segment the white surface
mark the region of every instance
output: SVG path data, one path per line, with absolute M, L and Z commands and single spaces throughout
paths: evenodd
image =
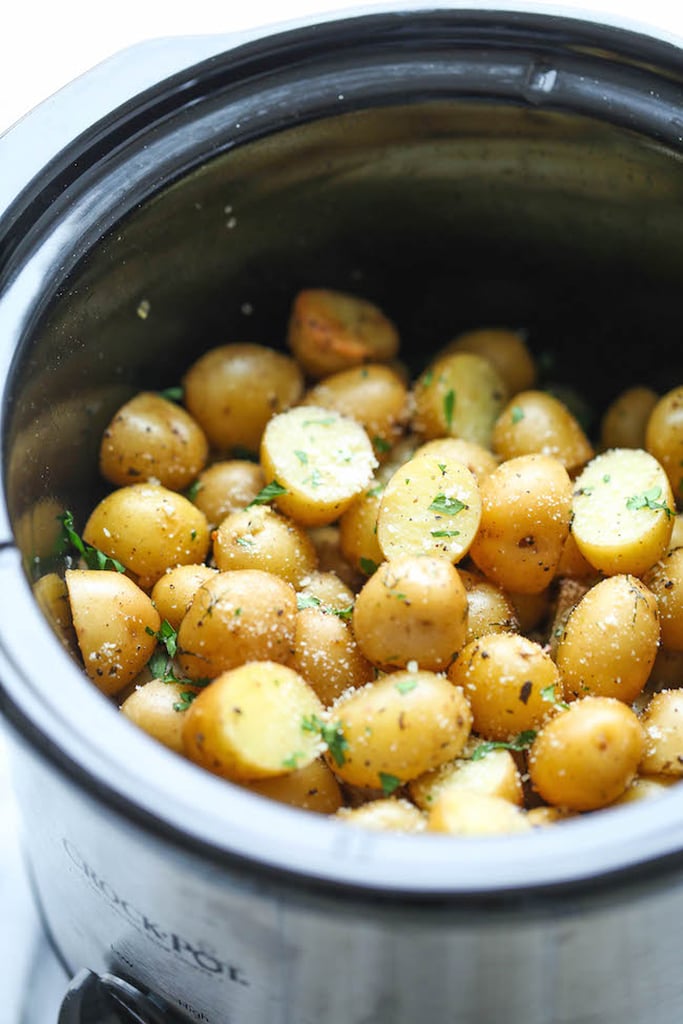
M 24 2 L 6 9 L 0 39 L 0 133 L 45 98 L 100 61 L 126 47 L 144 39 L 187 34 L 227 33 L 270 22 L 279 22 L 320 12 L 352 7 L 380 8 L 392 6 L 382 0 L 370 0 L 356 6 L 340 0 L 253 0 L 243 4 L 195 0 L 191 4 L 174 5 L 156 0 L 117 0 L 115 4 L 93 6 L 92 0 L 64 0 L 60 3 Z M 11 795 L 0 727 L 0 940 L 0 962 L 3 966 L 0 1005 L 0 1024 L 54 1024 L 61 976 L 47 954 L 21 862 L 17 832 L 17 813 Z M 606 22 L 632 22 L 635 26 L 650 25 L 664 34 L 683 40 L 683 2 L 672 0 L 603 0 L 594 7 Z M 474 0 L 457 6 L 512 8 L 521 6 L 516 2 L 479 3 Z M 560 6 L 564 11 L 583 10 L 589 5 L 568 0 Z M 31 1007 L 40 1000 L 48 1009 L 40 1020 Z M 439 7 L 439 0 L 416 0 L 414 6 Z M 526 6 L 542 10 L 550 5 L 532 2 Z

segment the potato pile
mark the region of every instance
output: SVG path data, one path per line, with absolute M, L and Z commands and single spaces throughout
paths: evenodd
M 454 338 L 412 380 L 399 359 L 399 333 L 383 312 L 363 298 L 310 288 L 295 296 L 288 331 L 289 355 L 253 343 L 224 344 L 197 358 L 182 380 L 182 405 L 161 393 L 139 393 L 116 412 L 101 441 L 100 469 L 112 490 L 92 511 L 79 537 L 68 512 L 62 517 L 74 552 L 63 580 L 39 580 L 38 597 L 65 626 L 65 604 L 87 675 L 131 720 L 178 754 L 255 793 L 370 828 L 471 836 L 527 831 L 577 814 L 659 794 L 683 774 L 683 534 L 675 504 L 683 495 L 683 385 L 662 396 L 638 386 L 622 394 L 605 410 L 595 448 L 569 404 L 538 386 L 538 368 L 522 334 L 508 329 L 475 330 Z

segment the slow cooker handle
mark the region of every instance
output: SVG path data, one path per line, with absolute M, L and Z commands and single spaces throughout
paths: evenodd
M 144 992 L 127 982 L 111 974 L 98 975 L 85 968 L 75 976 L 68 988 L 62 1003 L 57 1024 L 173 1024 L 182 1020 L 156 996 Z

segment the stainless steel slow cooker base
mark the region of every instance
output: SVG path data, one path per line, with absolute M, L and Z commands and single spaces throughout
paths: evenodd
M 304 284 L 347 288 L 379 302 L 400 325 L 407 363 L 416 364 L 463 327 L 503 323 L 525 328 L 549 380 L 573 383 L 594 403 L 635 382 L 663 388 L 682 379 L 679 301 L 683 275 L 683 73 L 680 50 L 655 40 L 579 21 L 521 13 L 399 10 L 257 37 L 193 64 L 191 56 L 171 74 L 111 111 L 103 94 L 99 116 L 63 144 L 24 188 L 5 197 L 0 230 L 0 348 L 4 501 L 0 507 L 0 592 L 13 595 L 0 621 L 0 705 L 14 731 L 15 774 L 36 890 L 56 943 L 70 969 L 116 976 L 185 1019 L 223 1024 L 408 1024 L 418 1021 L 531 1024 L 666 1024 L 683 1014 L 683 984 L 676 974 L 683 902 L 683 792 L 673 791 L 650 805 L 609 811 L 528 836 L 461 841 L 446 837 L 377 835 L 256 798 L 172 756 L 130 725 L 89 684 L 40 614 L 29 584 L 57 562 L 57 514 L 69 507 L 81 518 L 100 490 L 95 466 L 99 432 L 119 403 L 138 388 L 172 385 L 201 350 L 231 339 L 281 344 L 291 295 Z M 27 125 L 0 141 L 0 163 L 30 161 Z

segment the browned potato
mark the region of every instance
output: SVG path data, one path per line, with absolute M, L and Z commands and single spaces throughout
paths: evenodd
M 408 555 L 384 562 L 366 583 L 357 597 L 353 613 L 353 629 L 362 652 L 374 664 L 383 668 L 404 667 L 415 662 L 420 668 L 441 671 L 447 667 L 465 642 L 467 626 L 467 596 L 457 571 L 446 558 Z
M 683 776 L 683 689 L 664 690 L 654 695 L 644 712 L 641 719 L 645 734 L 645 744 L 640 769 L 643 773 L 678 777 Z
M 319 757 L 309 764 L 286 775 L 249 781 L 241 784 L 251 791 L 282 803 L 320 814 L 334 814 L 343 804 L 342 792 L 338 782 L 325 761 Z
M 201 563 L 206 557 L 210 542 L 208 525 L 204 516 L 189 500 L 180 494 L 158 485 L 136 484 L 116 490 L 104 498 L 93 510 L 83 531 L 83 540 L 120 562 L 136 576 L 142 589 L 150 589 L 166 570 L 178 565 Z
M 329 706 L 348 689 L 361 686 L 375 678 L 375 669 L 361 652 L 349 626 L 336 615 L 319 607 L 304 607 L 297 615 L 292 665 L 311 685 L 324 705 Z
M 234 569 L 258 569 L 275 574 L 295 586 L 316 569 L 318 563 L 316 550 L 306 531 L 300 526 L 266 506 L 256 506 L 228 514 L 213 535 L 213 554 L 217 568 L 222 571 Z
M 399 337 L 395 326 L 378 307 L 364 299 L 341 292 L 322 289 L 304 289 L 295 297 L 288 327 L 288 344 L 299 363 L 308 375 L 317 378 L 371 362 L 388 362 L 397 355 L 399 344 Z
M 322 714 L 322 706 L 310 686 L 293 670 L 272 661 L 253 661 L 220 675 L 196 697 L 186 714 L 183 729 L 183 742 L 187 756 L 210 772 L 240 782 L 280 776 L 300 769 L 313 762 L 321 752 L 320 734 L 305 728 L 305 722 Z
M 263 346 L 245 343 L 237 343 L 214 348 L 204 354 L 190 367 L 183 381 L 186 407 L 203 429 L 212 447 L 219 451 L 228 452 L 240 449 L 257 452 L 266 423 L 273 415 L 294 405 L 303 394 L 303 376 L 299 367 L 290 357 Z
M 452 685 L 441 675 L 424 671 L 392 673 L 341 698 L 329 712 L 330 722 L 337 726 L 339 743 L 325 755 L 335 773 L 345 782 L 359 786 L 381 788 L 387 796 L 392 794 L 400 785 L 458 756 L 467 741 L 471 724 L 471 714 L 462 689 Z
M 229 514 L 244 508 L 252 502 L 262 490 L 266 483 L 261 466 L 247 460 L 237 459 L 217 462 L 207 468 L 200 474 L 191 500 L 204 514 L 209 524 L 215 528 Z
M 547 803 L 577 811 L 587 811 L 606 806 L 616 800 L 627 788 L 636 774 L 644 749 L 644 731 L 636 715 L 622 701 L 606 697 L 587 697 L 575 702 L 548 722 L 536 737 L 529 754 L 529 770 L 533 787 Z
M 601 424 L 601 442 L 603 448 L 645 448 L 646 429 L 648 420 L 658 400 L 657 394 L 650 388 L 638 386 L 625 390 L 614 399 L 603 416 Z
M 680 500 L 683 496 L 683 386 L 678 386 L 663 396 L 654 407 L 647 422 L 645 438 L 645 448 L 661 465 L 667 474 L 673 494 Z
M 509 395 L 534 387 L 536 379 L 536 366 L 525 341 L 523 333 L 506 328 L 479 328 L 462 333 L 450 342 L 443 351 L 443 354 L 463 351 L 477 354 L 489 360 L 494 366 L 504 381 Z
M 443 791 L 436 799 L 429 812 L 427 827 L 429 831 L 446 833 L 461 836 L 491 836 L 529 831 L 532 827 L 524 811 L 516 805 L 499 797 L 463 788 Z
M 493 427 L 506 401 L 507 391 L 503 380 L 497 370 L 486 358 L 466 352 L 457 352 L 437 358 L 419 377 L 414 390 L 415 413 L 413 423 L 414 430 L 426 439 L 454 436 L 476 443 L 490 449 Z
M 520 635 L 507 633 L 497 633 L 481 637 L 464 648 L 448 670 L 448 677 L 454 684 L 463 688 L 472 709 L 474 732 L 494 741 L 508 741 L 520 733 L 539 728 L 556 701 L 562 701 L 564 694 L 563 682 L 556 666 L 540 645 Z
M 674 651 L 683 651 L 683 548 L 678 548 L 664 557 L 647 575 L 644 581 L 649 589 L 655 596 L 658 610 L 662 644 L 668 649 Z
M 208 442 L 200 426 L 183 408 L 155 393 L 141 392 L 119 409 L 104 432 L 100 448 L 100 471 L 107 480 L 121 486 L 151 480 L 173 490 L 182 490 L 190 484 L 205 465 L 208 455 Z
M 166 620 L 173 628 L 177 630 L 198 588 L 217 573 L 217 569 L 203 564 L 182 565 L 170 569 L 161 576 L 152 589 L 151 598 L 162 620 Z
M 525 391 L 515 395 L 495 423 L 492 439 L 493 449 L 503 460 L 538 453 L 556 458 L 570 472 L 584 465 L 594 455 L 593 450 L 583 430 L 574 416 L 559 399 L 548 393 L 540 391 Z
M 481 525 L 470 550 L 471 557 L 482 572 L 505 590 L 521 593 L 539 593 L 547 588 L 557 568 L 569 530 L 572 495 L 572 485 L 566 470 L 558 460 L 541 454 L 522 456 L 505 462 L 481 483 L 482 510 Z
M 166 682 L 159 679 L 154 679 L 138 687 L 122 702 L 120 709 L 127 718 L 153 738 L 178 754 L 184 754 L 182 735 L 185 713 L 199 690 L 186 682 Z
M 198 589 L 178 631 L 178 659 L 184 673 L 192 679 L 214 678 L 221 673 L 250 661 L 265 661 L 283 662 L 288 661 L 294 637 L 297 608 L 296 594 L 293 588 L 281 578 L 259 570 L 236 570 L 217 574 Z
M 116 694 L 135 678 L 152 655 L 156 645 L 156 634 L 160 626 L 160 618 L 149 597 L 129 578 L 115 571 L 68 569 L 65 576 L 74 626 L 86 673 L 102 692 L 108 695 Z
M 567 695 L 577 697 L 589 695 L 617 698 L 629 704 L 637 697 L 648 679 L 656 656 L 660 634 L 656 598 L 635 576 L 617 575 L 603 580 L 588 590 L 571 612 L 557 645 L 556 661 L 564 682 Z
M 412 833 L 424 831 L 426 824 L 425 818 L 415 806 L 406 800 L 391 797 L 372 801 L 353 808 L 341 808 L 337 813 L 337 817 L 341 818 L 346 822 L 353 825 L 380 831 L 393 831 L 407 833 Z

